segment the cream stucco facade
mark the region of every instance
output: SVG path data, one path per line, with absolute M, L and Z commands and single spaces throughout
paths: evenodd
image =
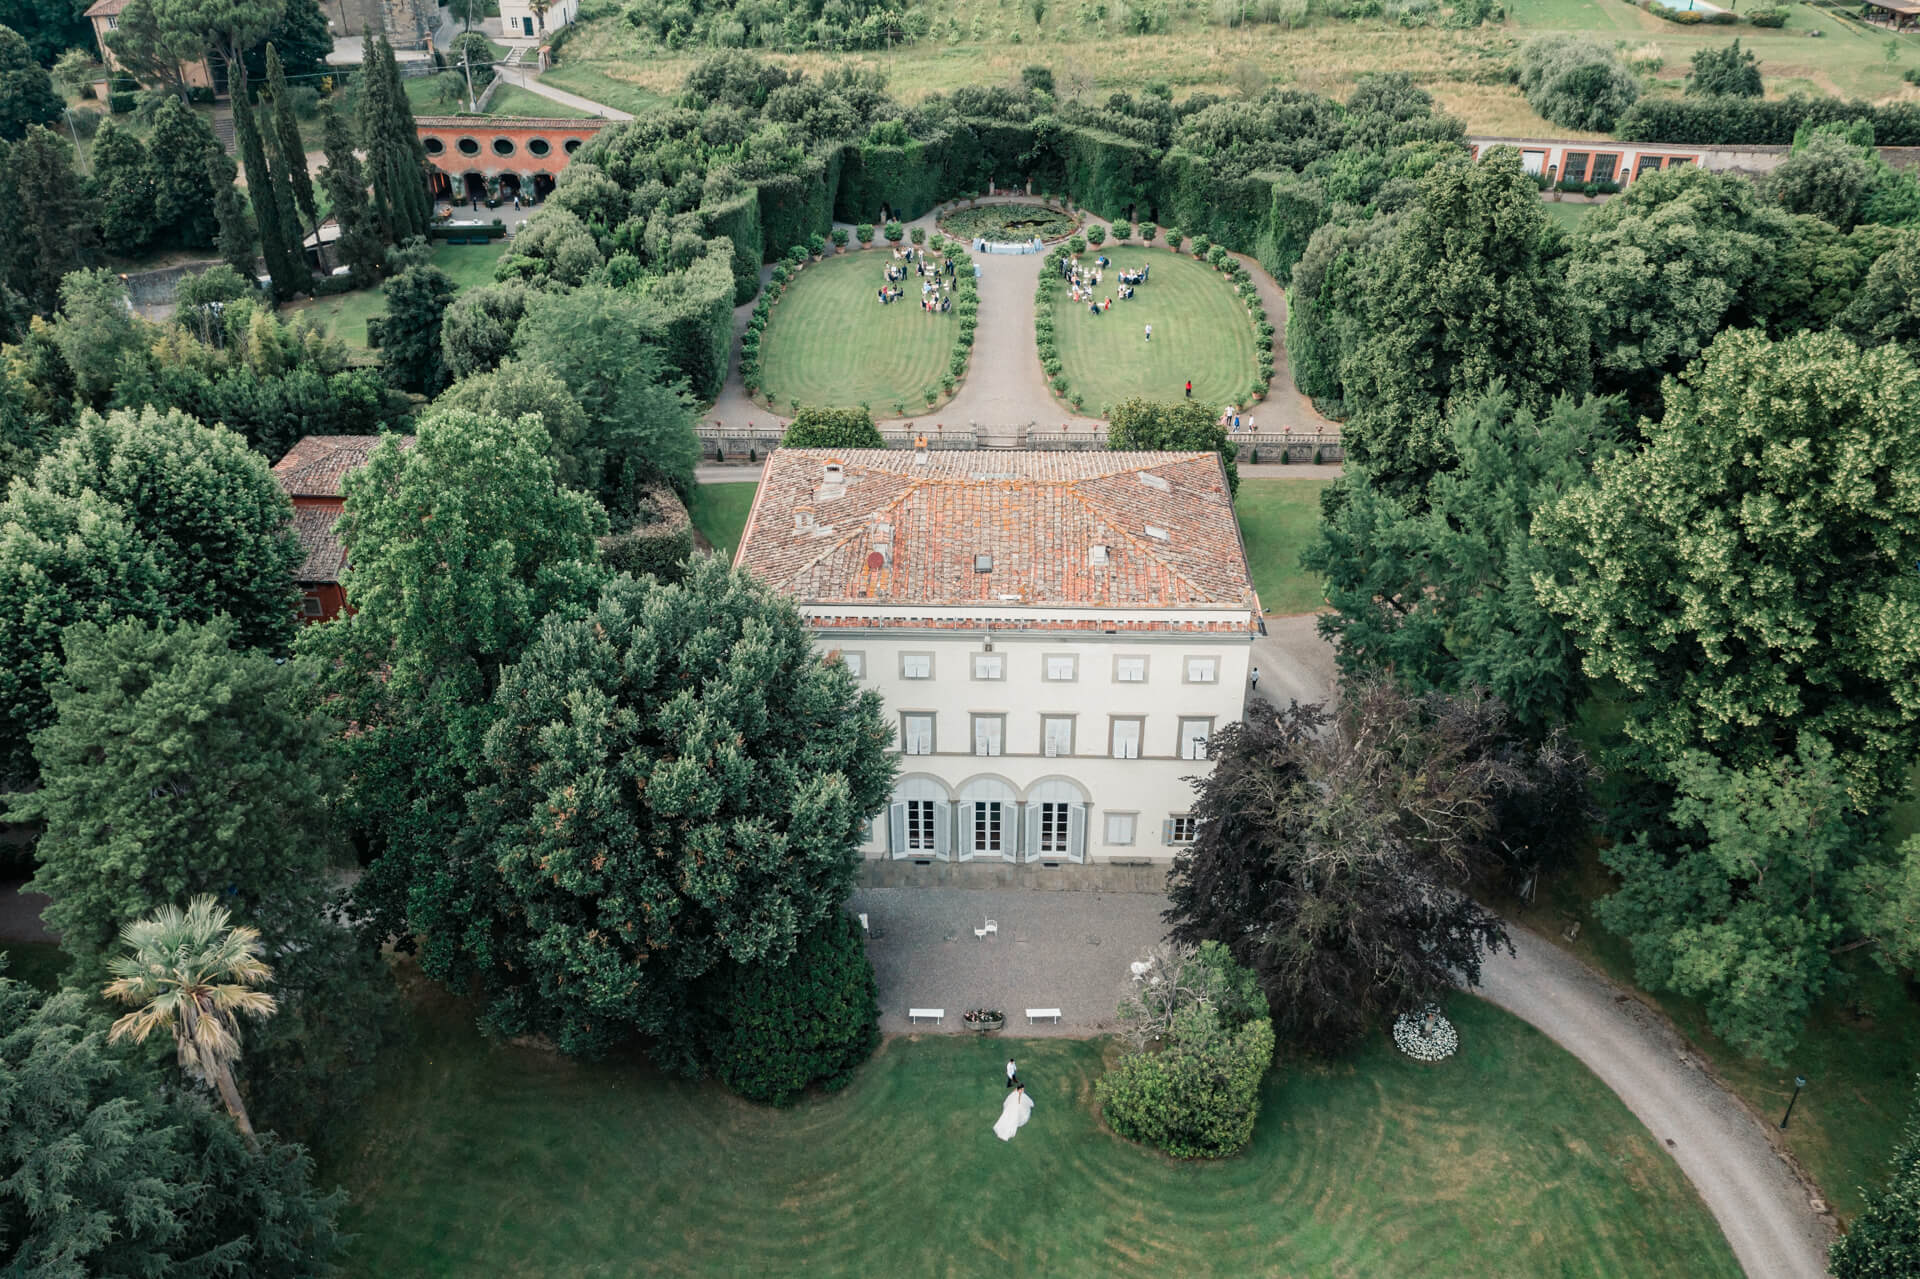
M 830 627 L 815 626 L 821 653 L 838 653 L 864 685 L 881 693 L 901 756 L 899 780 L 890 807 L 875 822 L 863 850 L 868 858 L 1070 863 L 1173 858 L 1190 831 L 1177 820 L 1189 813 L 1194 793 L 1188 779 L 1206 771 L 1205 742 L 1214 729 L 1240 719 L 1247 695 L 1252 631 L 1126 630 L 1124 616 L 1054 610 L 1028 619 L 1004 612 L 963 629 L 851 626 L 842 606 Z M 1116 630 L 1021 629 L 1023 622 L 1112 621 Z M 1166 610 L 1155 610 L 1154 622 L 1169 622 Z

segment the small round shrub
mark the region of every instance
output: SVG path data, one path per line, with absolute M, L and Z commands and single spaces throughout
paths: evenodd
M 861 223 L 855 227 L 855 236 L 863 245 L 870 244 L 874 236 L 874 228 L 872 223 Z
M 1209 237 L 1202 235 L 1196 235 L 1191 242 L 1191 251 L 1195 257 L 1206 258 L 1212 243 Z
M 836 226 L 831 229 L 830 236 L 831 242 L 838 248 L 844 248 L 848 241 L 848 230 L 843 226 Z
M 1116 241 L 1123 241 L 1130 238 L 1132 230 L 1131 225 L 1123 220 L 1113 224 L 1113 236 Z
M 818 233 L 813 233 L 808 237 L 807 248 L 810 255 L 814 257 L 820 257 L 824 252 L 827 243 L 825 237 Z
M 1139 237 L 1144 242 L 1150 242 L 1156 238 L 1158 228 L 1154 222 L 1142 222 L 1139 227 Z
M 889 220 L 884 226 L 884 235 L 887 241 L 897 243 L 902 239 L 904 232 L 902 224 L 896 220 Z
M 1177 252 L 1184 238 L 1182 232 L 1177 228 L 1169 228 L 1163 233 L 1168 249 Z
M 1098 246 L 1104 243 L 1106 238 L 1106 232 L 1104 228 L 1098 225 L 1094 225 L 1087 230 L 1087 239 L 1090 244 Z
M 913 244 L 920 245 L 925 242 L 927 234 L 925 227 L 915 226 L 910 230 L 910 237 Z
M 1078 255 L 1084 253 L 1087 248 L 1087 242 L 1084 237 L 1076 235 L 1070 238 L 1068 242 L 1068 248 L 1071 255 Z

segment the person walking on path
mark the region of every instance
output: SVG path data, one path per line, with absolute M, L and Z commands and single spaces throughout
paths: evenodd
M 1193 397 L 1193 378 L 1187 378 L 1187 397 L 1190 401 Z M 1150 323 L 1147 327 L 1147 332 L 1153 332 L 1153 327 Z
M 1019 1086 L 1015 1059 L 1009 1058 L 1006 1064 L 1006 1088 L 1011 1089 Z
M 1257 687 L 1260 676 L 1258 665 L 1252 665 L 1250 673 L 1250 692 L 1257 692 Z
M 1152 327 L 1150 323 L 1145 325 L 1145 341 L 1151 342 Z

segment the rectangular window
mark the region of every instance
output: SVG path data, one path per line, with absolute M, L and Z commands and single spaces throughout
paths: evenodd
M 977 853 L 1000 853 L 1003 849 L 1002 803 L 995 801 L 979 801 L 974 804 L 973 824 L 974 828 L 973 850 Z
M 904 653 L 900 657 L 902 678 L 908 680 L 923 680 L 932 678 L 933 662 L 932 655 L 927 653 Z
M 1589 180 L 1597 182 L 1604 182 L 1614 180 L 1619 156 L 1615 154 L 1595 154 L 1593 161 L 1593 170 Z
M 1071 716 L 1042 716 L 1043 754 L 1048 757 L 1063 757 L 1073 755 L 1074 721 Z
M 972 657 L 972 677 L 976 680 L 996 681 L 1005 679 L 1004 654 L 979 653 Z
M 1111 720 L 1111 757 L 1121 759 L 1139 759 L 1144 720 L 1138 718 L 1116 718 Z
M 1115 662 L 1114 682 L 1145 682 L 1147 662 L 1146 657 L 1116 657 Z
M 1049 681 L 1073 681 L 1076 677 L 1076 658 L 1070 655 L 1050 655 L 1045 658 L 1045 678 Z
M 1218 659 L 1211 657 L 1187 657 L 1185 663 L 1185 681 L 1192 684 L 1212 684 L 1218 681 Z
M 1070 854 L 1070 829 L 1069 804 L 1062 802 L 1045 802 L 1040 804 L 1038 854 L 1042 857 L 1063 857 Z
M 864 653 L 841 651 L 840 656 L 841 662 L 851 677 L 857 680 L 865 678 L 865 660 Z
M 1663 157 L 1655 155 L 1642 155 L 1638 163 L 1636 176 L 1644 176 L 1648 173 L 1659 169 L 1662 165 Z
M 935 716 L 931 713 L 902 713 L 902 734 L 903 752 L 908 755 L 929 755 L 933 753 L 935 738 Z
M 1567 152 L 1565 158 L 1562 180 L 1584 182 L 1590 156 L 1584 152 Z
M 1180 743 L 1180 758 L 1190 760 L 1203 760 L 1207 758 L 1207 742 L 1211 735 L 1212 720 L 1208 718 L 1183 718 L 1179 720 Z
M 1197 833 L 1197 819 L 1191 815 L 1176 815 L 1167 819 L 1164 830 L 1166 842 L 1170 844 L 1185 844 L 1193 842 Z
M 935 852 L 935 800 L 908 800 L 906 804 L 906 843 L 908 851 L 919 852 Z
M 976 715 L 972 716 L 974 751 L 975 756 L 998 756 L 1002 754 L 1004 715 Z
M 1110 812 L 1105 815 L 1104 826 L 1104 842 L 1111 846 L 1131 846 L 1135 841 L 1137 814 Z
M 1688 165 L 1694 163 L 1694 158 L 1689 156 L 1673 156 L 1668 158 L 1666 168 L 1676 168 Z
M 301 615 L 308 617 L 320 617 L 323 613 L 323 606 L 321 601 L 317 596 L 307 595 L 301 599 Z

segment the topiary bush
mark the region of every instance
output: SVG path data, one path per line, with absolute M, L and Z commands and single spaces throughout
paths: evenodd
M 902 224 L 897 220 L 890 220 L 885 224 L 884 231 L 885 239 L 892 243 L 897 243 L 902 239 L 904 232 Z
M 830 236 L 831 241 L 837 249 L 844 248 L 848 242 L 849 236 L 848 230 L 843 226 L 836 226 L 831 229 Z
M 874 236 L 874 226 L 870 223 L 859 223 L 855 229 L 855 236 L 862 245 L 870 244 Z
M 1070 238 L 1067 246 L 1071 254 L 1076 256 L 1085 252 L 1087 248 L 1087 242 L 1084 237 L 1076 235 Z
M 922 245 L 926 241 L 927 233 L 924 227 L 916 226 L 910 229 L 910 236 L 911 242 L 915 245 Z
M 1191 251 L 1194 256 L 1200 258 L 1207 258 L 1212 242 L 1208 236 L 1201 234 L 1194 237 L 1191 243 Z
M 782 437 L 781 443 L 783 447 L 852 449 L 863 448 L 885 448 L 885 442 L 866 408 L 830 408 L 809 406 L 799 410 Z
M 1086 235 L 1088 242 L 1094 246 L 1098 246 L 1104 243 L 1106 238 L 1106 232 L 1103 227 L 1096 225 L 1089 228 Z
M 1116 241 L 1124 241 L 1130 238 L 1132 230 L 1131 225 L 1123 220 L 1113 224 L 1113 236 Z
M 752 1100 L 785 1106 L 816 1084 L 831 1092 L 846 1085 L 879 1043 L 877 988 L 857 922 L 837 911 L 799 940 L 794 955 L 784 966 L 732 965 L 712 982 L 705 1047 L 714 1073 L 734 1091 Z
M 1150 242 L 1156 238 L 1158 228 L 1154 222 L 1142 222 L 1139 227 L 1139 237 L 1144 242 Z
M 1169 250 L 1177 252 L 1184 238 L 1180 228 L 1169 228 L 1164 233 L 1165 241 Z
M 823 256 L 827 242 L 825 237 L 818 233 L 814 233 L 808 236 L 807 247 L 809 255 L 816 258 Z

